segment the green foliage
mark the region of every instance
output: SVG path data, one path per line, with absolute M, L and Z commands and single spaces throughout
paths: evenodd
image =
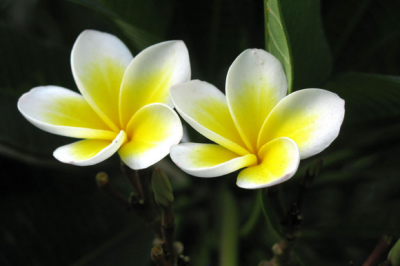
M 346 73 L 333 78 L 323 87 L 326 89 L 336 93 L 346 100 L 346 123 L 358 121 L 378 119 L 393 118 L 400 115 L 400 78 L 393 76 L 376 75 L 361 73 Z
M 262 210 L 266 221 L 268 234 L 268 238 L 267 240 L 270 245 L 272 245 L 276 243 L 278 243 L 282 236 L 281 227 L 280 223 L 276 216 L 276 214 L 272 206 L 271 207 L 271 203 L 268 199 L 264 190 L 258 190 L 259 200 L 262 204 Z
M 172 16 L 172 1 L 159 2 L 158 4 L 154 1 L 128 1 L 120 0 L 116 1 L 98 0 L 69 0 L 86 6 L 107 17 L 114 22 L 116 26 L 120 29 L 131 42 L 132 46 L 136 49 L 136 53 L 151 45 L 162 41 Z M 163 21 L 162 26 L 156 21 Z M 157 8 L 153 7 L 157 4 Z M 157 16 L 157 20 L 153 18 Z
M 288 34 L 291 48 L 293 73 L 293 91 L 301 89 L 320 87 L 327 79 L 331 75 L 332 65 L 331 53 L 323 30 L 320 11 L 320 0 L 315 0 L 293 1 L 287 0 L 281 0 L 283 17 Z
M 116 157 L 96 167 L 75 168 L 63 165 L 51 157 L 52 151 L 60 145 L 70 143 L 71 139 L 55 136 L 35 128 L 21 116 L 16 107 L 18 97 L 35 86 L 56 85 L 76 90 L 71 73 L 69 56 L 73 43 L 80 32 L 88 28 L 106 31 L 119 36 L 135 54 L 147 46 L 164 40 L 183 39 L 189 49 L 193 78 L 209 81 L 223 91 L 227 71 L 236 56 L 246 48 L 265 47 L 281 61 L 287 74 L 290 91 L 313 87 L 322 88 L 335 92 L 346 101 L 346 115 L 340 135 L 330 147 L 318 156 L 324 158 L 324 168 L 313 184 L 303 206 L 304 221 L 302 233 L 295 249 L 299 265 L 346 265 L 351 259 L 357 266 L 362 264 L 382 234 L 400 237 L 399 191 L 400 115 L 400 0 L 354 0 L 320 1 L 316 0 L 214 1 L 209 2 L 140 0 L 82 0 L 60 1 L 47 0 L 29 1 L 22 0 L 0 2 L 0 113 L 0 172 L 2 179 L 0 209 L 0 232 L 4 240 L 0 247 L 0 265 L 149 265 L 152 235 L 137 218 L 124 211 L 97 190 L 94 179 L 95 173 L 117 163 Z M 254 192 L 241 190 L 234 186 L 237 172 L 224 178 L 210 179 L 189 178 L 191 182 L 182 182 L 187 176 L 169 175 L 175 192 L 176 238 L 183 242 L 193 265 L 217 265 L 221 244 L 226 243 L 234 248 L 239 240 L 238 261 L 230 262 L 229 252 L 225 250 L 225 261 L 242 265 L 257 265 L 259 261 L 271 258 L 270 246 L 279 240 L 279 223 L 261 190 L 257 201 L 264 203 L 261 211 L 266 219 L 258 219 L 260 211 L 254 205 Z M 282 185 L 287 204 L 293 202 L 299 182 L 311 160 L 304 160 L 294 178 Z M 188 126 L 188 134 L 193 142 L 206 140 Z M 127 183 L 113 179 L 117 187 L 128 195 Z M 246 229 L 245 234 L 235 235 L 238 226 Z M 110 171 L 110 177 L 120 176 Z M 171 167 L 167 159 L 164 165 Z
M 307 88 L 319 87 L 324 83 L 331 73 L 332 63 L 331 54 L 323 32 L 322 24 L 320 16 L 320 2 L 316 0 L 293 1 L 287 0 L 265 0 L 265 22 L 266 50 L 270 52 L 278 58 L 283 65 L 288 79 L 289 93 L 295 90 Z
M 400 240 L 398 240 L 390 251 L 388 255 L 388 261 L 394 266 L 399 266 L 400 264 Z
M 286 74 L 288 81 L 288 93 L 292 92 L 293 80 L 293 64 L 292 60 L 291 47 L 289 41 L 289 37 L 285 25 L 285 21 L 282 15 L 282 11 L 281 2 L 278 0 L 264 0 L 265 16 L 265 38 L 266 50 L 272 54 L 279 59 L 282 64 Z

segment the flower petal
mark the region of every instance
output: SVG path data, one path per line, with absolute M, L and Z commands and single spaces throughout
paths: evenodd
M 250 167 L 245 169 L 240 172 L 237 181 L 237 185 L 242 188 L 253 189 L 272 186 L 283 182 L 292 177 L 296 172 L 298 168 L 300 159 L 299 150 L 295 142 L 288 138 L 280 138 L 269 142 L 262 147 L 259 152 L 259 156 L 262 161 L 262 163 L 256 166 Z
M 197 80 L 193 80 L 189 82 L 176 85 L 171 88 L 170 93 L 173 102 L 177 110 L 184 120 L 202 135 L 228 149 L 240 155 L 244 155 L 249 154 L 235 126 L 231 116 L 226 102 L 226 98 L 224 94 L 211 84 Z
M 171 158 L 177 166 L 181 168 L 185 172 L 191 175 L 199 177 L 215 177 L 231 173 L 241 168 L 257 164 L 257 159 L 255 155 L 251 154 L 241 156 L 221 146 L 214 144 L 181 143 L 183 144 L 176 145 L 171 148 Z
M 44 86 L 34 88 L 20 97 L 18 104 L 18 108 L 25 118 L 40 129 L 52 133 L 64 136 L 79 138 L 93 138 L 107 140 L 112 140 L 117 136 L 117 132 L 112 132 L 109 127 L 105 124 L 87 103 L 80 94 L 64 88 L 55 86 Z
M 76 83 L 83 96 L 90 105 L 109 126 L 115 131 L 119 131 L 120 126 L 119 121 L 119 101 L 121 84 L 124 73 L 127 67 L 133 58 L 130 52 L 124 44 L 116 37 L 110 34 L 91 30 L 86 30 L 80 34 L 75 43 L 71 55 L 71 63 L 73 75 Z
M 84 166 L 93 165 L 101 162 L 107 159 L 113 155 L 121 146 L 126 140 L 126 133 L 122 130 L 118 135 L 113 141 L 101 140 L 83 140 L 70 144 L 60 147 L 54 151 L 53 156 L 60 161 L 64 163 L 75 164 L 73 165 Z
M 183 41 L 167 41 L 148 47 L 136 56 L 127 69 L 122 84 L 120 102 L 120 110 L 121 126 L 126 126 L 133 114 L 145 105 L 152 103 L 162 103 L 167 105 L 173 107 L 172 103 L 169 96 L 169 90 L 172 85 L 190 80 L 190 65 L 188 51 Z
M 183 132 L 180 120 L 177 114 L 170 108 L 164 104 L 154 103 L 142 107 L 132 118 L 127 127 L 127 133 L 131 140 L 119 150 L 119 154 L 123 162 L 133 169 L 141 169 L 149 167 L 169 154 L 170 148 L 173 145 L 177 144 L 181 140 Z
M 301 159 L 305 159 L 318 153 L 327 148 L 338 135 L 342 123 L 344 118 L 344 100 L 340 98 L 337 94 L 321 89 L 305 89 L 293 93 L 284 98 L 273 110 L 266 120 L 259 137 L 258 143 L 259 147 L 271 140 L 282 137 L 288 137 L 296 142 L 300 150 Z
M 287 90 L 287 80 L 282 66 L 278 59 L 266 51 L 258 49 L 249 49 L 240 54 L 233 63 L 228 72 L 226 84 L 226 94 L 229 108 L 236 126 L 239 132 L 250 151 L 255 152 L 256 148 L 258 135 L 263 124 L 269 113 L 280 100 L 285 97 Z

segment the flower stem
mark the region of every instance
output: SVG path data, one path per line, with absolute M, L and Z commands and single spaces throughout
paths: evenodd
M 220 266 L 238 266 L 238 216 L 237 205 L 234 197 L 230 191 L 226 189 L 222 189 L 221 194 L 221 226 L 220 249 Z

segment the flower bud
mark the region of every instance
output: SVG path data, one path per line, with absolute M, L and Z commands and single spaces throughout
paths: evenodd
M 96 176 L 96 181 L 98 186 L 101 188 L 108 184 L 109 183 L 109 179 L 107 173 L 105 172 L 99 172 Z
M 152 184 L 156 202 L 160 206 L 166 208 L 170 206 L 174 200 L 173 192 L 169 180 L 167 176 L 160 168 L 156 168 L 153 173 L 152 178 Z

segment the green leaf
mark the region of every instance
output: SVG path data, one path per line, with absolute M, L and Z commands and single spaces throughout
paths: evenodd
M 69 142 L 73 142 L 73 140 L 69 138 L 54 135 L 43 131 L 35 127 L 20 114 L 17 108 L 18 97 L 11 94 L 0 91 L 0 113 L 5 115 L 0 115 L 0 124 L 5 126 L 0 126 L 0 144 L 5 145 L 6 148 L 21 150 L 27 153 L 42 156 L 49 158 L 53 154 L 54 149 Z M 1 154 L 4 150 L 0 150 Z
M 79 266 L 94 265 L 98 266 L 119 265 L 123 266 L 138 265 L 148 265 L 150 262 L 150 249 L 152 245 L 152 236 L 151 232 L 142 228 L 132 227 L 134 228 L 129 228 L 103 244 L 93 251 L 84 256 L 79 260 L 69 266 Z
M 286 0 L 281 0 L 282 12 L 288 34 L 292 58 L 293 70 L 293 91 L 306 88 L 321 87 L 322 85 L 331 74 L 332 68 L 332 58 L 330 49 L 326 39 L 322 24 L 320 10 L 320 0 L 304 0 L 300 1 Z
M 144 49 L 153 44 L 155 44 L 162 41 L 162 39 L 151 34 L 143 30 L 123 21 L 124 20 L 117 19 L 113 19 L 114 23 L 123 31 L 126 37 L 130 40 L 132 45 L 137 49 L 140 51 Z
M 293 75 L 293 65 L 291 52 L 291 48 L 288 35 L 282 13 L 281 8 L 281 4 L 279 0 L 264 0 L 264 4 L 265 36 L 265 40 L 266 50 L 272 54 L 279 59 L 282 64 L 287 76 L 288 84 L 288 93 L 292 93 Z
M 0 255 L 11 265 L 54 265 L 65 266 L 76 262 L 76 265 L 136 265 L 147 265 L 153 234 L 150 229 L 146 228 L 143 221 L 136 215 L 127 211 L 102 191 L 97 188 L 94 177 L 95 173 L 93 167 L 77 168 L 73 171 L 43 169 L 16 161 L 0 157 L 0 163 L 8 168 L 2 168 L 2 185 L 0 191 L 2 198 L 0 202 L 0 233 L 3 237 L 0 243 Z M 117 180 L 124 180 L 123 176 L 119 175 Z
M 398 15 L 400 11 L 400 1 L 396 0 L 384 0 L 376 1 L 367 0 L 363 1 L 353 0 L 340 0 L 330 3 L 331 7 L 325 18 L 325 23 L 327 35 L 335 54 L 335 67 L 340 71 L 346 70 L 375 72 L 393 74 L 398 73 L 397 60 L 399 53 L 398 47 L 400 38 L 400 18 Z
M 331 74 L 332 62 L 330 50 L 324 35 L 320 14 L 320 0 L 293 1 L 289 0 L 265 0 L 265 23 L 266 49 L 280 60 L 285 70 L 288 81 L 289 93 L 296 90 L 313 87 L 320 87 Z
M 379 119 L 393 117 L 400 115 L 400 79 L 397 77 L 360 73 L 348 73 L 339 76 L 333 79 L 323 87 L 326 89 L 336 93 L 345 100 L 346 115 L 345 116 L 345 123 L 348 123 L 356 121 Z
M 398 240 L 390 251 L 388 255 L 388 260 L 390 261 L 391 265 L 396 266 L 400 266 L 400 240 Z
M 18 111 L 17 106 L 18 98 L 25 92 L 36 86 L 47 84 L 75 87 L 70 70 L 69 61 L 69 53 L 54 44 L 40 42 L 19 34 L 11 28 L 4 25 L 0 25 L 0 33 L 2 37 L 0 40 L 0 61 L 0 114 L 0 125 L 0 144 L 33 154 L 40 155 L 47 155 L 50 157 L 54 149 L 67 143 L 67 138 L 56 136 L 40 130 L 29 123 Z
M 359 1 L 355 0 L 348 0 L 344 1 L 336 1 L 336 6 L 332 10 L 331 14 L 327 18 L 327 26 L 329 30 L 333 30 L 337 32 L 338 37 L 332 39 L 333 52 L 335 57 L 341 52 L 348 41 L 351 37 L 351 35 L 358 25 L 361 19 L 371 4 L 372 0 Z
M 169 25 L 172 20 L 173 10 L 173 2 L 169 1 L 163 2 L 158 2 L 146 0 L 137 1 L 121 0 L 69 0 L 71 1 L 86 6 L 107 17 L 119 28 L 130 41 L 132 45 L 138 52 L 149 46 L 162 41 Z

